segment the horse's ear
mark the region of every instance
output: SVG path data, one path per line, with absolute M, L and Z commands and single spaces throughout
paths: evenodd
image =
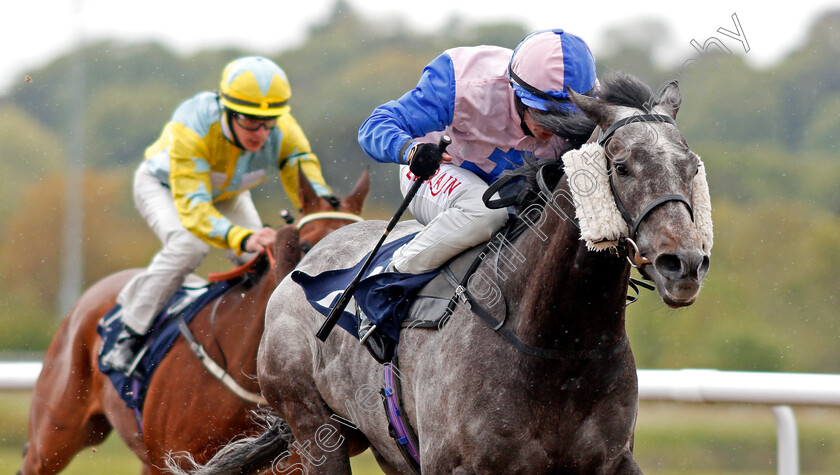
M 602 130 L 606 130 L 617 119 L 614 114 L 610 105 L 599 99 L 577 93 L 567 86 L 567 90 L 573 103 L 579 107 L 588 118 L 600 126 Z
M 667 114 L 675 120 L 682 101 L 682 97 L 677 80 L 672 80 L 665 85 L 660 89 L 659 96 L 657 100 L 656 108 Z
M 362 212 L 364 203 L 369 193 L 370 182 L 368 166 L 366 166 L 350 194 L 344 198 L 343 203 L 348 207 L 350 211 L 356 214 L 360 214 Z
M 298 193 L 303 213 L 304 214 L 319 210 L 320 198 L 313 189 L 308 179 L 304 173 L 301 167 L 298 167 Z

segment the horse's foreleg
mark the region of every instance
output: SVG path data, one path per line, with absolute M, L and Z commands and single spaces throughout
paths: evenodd
M 42 370 L 35 385 L 31 401 L 29 427 L 29 440 L 21 471 L 23 475 L 33 474 L 56 473 L 66 466 L 75 454 L 85 447 L 101 443 L 111 431 L 111 427 L 102 410 L 98 397 L 98 392 L 94 390 L 92 375 L 93 367 L 82 339 L 70 334 L 68 319 L 63 322 L 47 353 Z
M 341 425 L 334 421 L 313 424 L 305 423 L 301 424 L 298 418 L 298 427 L 292 427 L 292 431 L 295 436 L 295 440 L 290 446 L 284 457 L 300 456 L 300 462 L 291 466 L 301 469 L 306 473 L 315 474 L 351 474 L 350 453 L 349 433 L 342 429 Z M 290 473 L 291 467 L 282 473 Z
M 376 449 L 371 446 L 371 451 L 375 459 L 384 473 L 388 475 L 397 475 L 402 473 L 380 454 Z
M 285 417 L 295 439 L 280 459 L 296 456 L 300 458 L 299 462 L 292 466 L 305 473 L 344 474 L 351 474 L 349 459 L 351 454 L 355 454 L 367 448 L 367 442 L 353 426 L 351 421 L 333 416 L 333 412 L 317 393 L 302 388 L 295 394 L 304 396 L 281 400 L 277 398 L 279 391 L 273 391 L 277 386 L 270 386 L 263 390 L 272 406 Z M 281 473 L 291 473 L 291 467 Z
M 69 401 L 54 407 L 42 398 L 37 397 L 37 393 L 33 398 L 30 419 L 30 436 L 21 471 L 21 475 L 55 473 L 63 469 L 77 453 L 85 447 L 101 443 L 111 431 L 111 426 L 103 414 L 91 414 L 90 408 L 82 401 L 77 402 Z

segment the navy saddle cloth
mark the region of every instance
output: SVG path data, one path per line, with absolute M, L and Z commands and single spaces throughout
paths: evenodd
M 205 305 L 229 289 L 235 281 L 221 281 L 197 287 L 183 286 L 170 300 L 165 308 L 156 318 L 152 328 L 145 337 L 144 346 L 148 348 L 130 377 L 101 363 L 102 356 L 112 348 L 123 327 L 121 319 L 122 307 L 118 304 L 102 318 L 98 325 L 97 330 L 103 342 L 98 361 L 100 371 L 108 377 L 127 406 L 138 411 L 142 409 L 149 381 L 155 370 L 180 334 L 175 317 L 182 312 L 185 320 L 188 324 Z
M 437 269 L 423 274 L 411 274 L 384 272 L 396 250 L 414 237 L 415 233 L 383 245 L 357 287 L 354 298 L 339 318 L 338 325 L 358 339 L 357 319 L 352 301 L 387 336 L 398 343 L 400 327 L 439 328 L 446 323 L 447 311 L 457 286 L 466 277 L 473 262 L 482 257 L 480 253 L 485 246 L 481 244 L 465 251 Z M 292 271 L 291 278 L 302 287 L 309 303 L 320 313 L 326 317 L 337 300 L 359 271 L 370 253 L 352 268 L 327 271 L 313 277 L 301 271 Z
M 421 274 L 410 274 L 384 271 L 390 262 L 395 251 L 414 237 L 415 233 L 384 244 L 380 249 L 357 286 L 354 296 L 355 303 L 364 314 L 386 335 L 395 341 L 399 341 L 400 326 L 418 289 L 438 275 L 441 270 L 436 270 Z M 360 262 L 351 268 L 327 271 L 317 275 L 311 276 L 301 271 L 292 271 L 291 279 L 302 287 L 309 303 L 324 316 L 328 316 L 332 307 L 359 272 L 371 253 L 367 253 Z M 358 339 L 357 319 L 351 301 L 336 323 Z

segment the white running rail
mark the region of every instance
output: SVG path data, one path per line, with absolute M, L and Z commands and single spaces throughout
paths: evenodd
M 753 372 L 725 371 L 710 369 L 684 369 L 680 370 L 638 370 L 639 400 L 705 403 L 746 403 L 771 405 L 776 420 L 777 440 L 777 462 L 779 475 L 799 475 L 799 459 L 797 425 L 791 405 L 827 406 L 840 406 L 840 375 L 828 374 Z
M 829 374 L 722 371 L 711 369 L 683 369 L 679 370 L 638 370 L 639 390 L 639 398 L 643 400 L 655 400 L 706 403 L 711 402 L 744 403 L 775 405 L 799 405 L 840 406 L 840 375 Z
M 5 390 L 17 390 L 32 389 L 42 368 L 42 362 L 0 362 L 0 391 Z
M 799 475 L 798 433 L 792 405 L 823 406 L 840 406 L 840 375 L 824 374 L 723 371 L 711 369 L 682 369 L 678 370 L 638 370 L 639 400 L 702 403 L 744 403 L 770 405 L 776 420 L 778 475 Z M 42 366 L 41 362 L 0 362 L 0 391 L 32 389 Z

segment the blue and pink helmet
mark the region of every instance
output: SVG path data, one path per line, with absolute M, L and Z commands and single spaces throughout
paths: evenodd
M 582 39 L 561 29 L 539 31 L 529 34 L 514 50 L 508 69 L 511 83 L 515 93 L 526 106 L 545 111 L 576 108 L 570 101 L 566 88 L 568 86 L 575 92 L 591 96 L 595 94 L 597 87 L 595 60 L 589 47 Z

